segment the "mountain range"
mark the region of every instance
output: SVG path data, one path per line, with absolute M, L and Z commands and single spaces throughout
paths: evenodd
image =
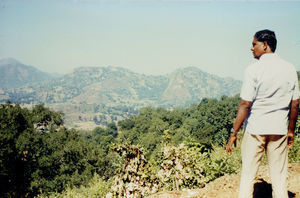
M 241 85 L 240 81 L 229 78 L 222 78 L 202 71 L 195 67 L 188 67 L 183 69 L 179 69 L 169 74 L 156 76 L 150 75 L 139 74 L 123 68 L 117 67 L 81 67 L 68 74 L 58 77 L 42 72 L 31 66 L 27 66 L 13 59 L 0 61 L 0 73 L 2 77 L 0 87 L 0 102 L 2 103 L 9 99 L 12 103 L 29 104 L 38 104 L 42 103 L 57 110 L 61 110 L 65 113 L 67 122 L 71 123 L 80 122 L 93 122 L 97 124 L 106 124 L 112 121 L 117 121 L 125 118 L 136 112 L 139 108 L 148 106 L 170 108 L 185 107 L 192 103 L 199 103 L 202 98 L 218 98 L 224 95 L 231 96 L 239 93 Z

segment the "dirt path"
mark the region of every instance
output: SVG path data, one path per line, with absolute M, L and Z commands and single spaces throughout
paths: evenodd
M 238 194 L 239 185 L 240 179 L 240 174 L 234 175 L 226 175 L 217 179 L 210 183 L 205 186 L 204 188 L 200 189 L 181 191 L 163 192 L 157 193 L 148 197 L 149 198 L 236 198 Z M 270 182 L 270 179 L 268 175 L 268 170 L 267 166 L 261 166 L 259 169 L 256 181 L 254 188 L 255 188 L 254 193 L 254 198 L 272 198 L 272 190 Z M 288 165 L 288 184 L 289 198 L 300 198 L 300 163 L 293 163 Z

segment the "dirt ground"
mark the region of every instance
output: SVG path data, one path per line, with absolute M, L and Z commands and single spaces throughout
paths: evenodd
M 240 180 L 240 174 L 236 174 L 234 175 L 226 175 L 221 177 L 206 185 L 204 188 L 198 189 L 181 191 L 161 192 L 152 195 L 147 198 L 236 198 L 238 195 L 239 184 Z M 254 198 L 272 198 L 272 189 L 270 179 L 268 175 L 268 170 L 267 166 L 260 166 L 254 187 Z M 288 188 L 289 198 L 300 198 L 300 163 L 291 163 L 288 167 Z

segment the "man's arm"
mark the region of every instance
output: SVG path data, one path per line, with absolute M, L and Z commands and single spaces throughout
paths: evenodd
M 294 133 L 297 120 L 299 107 L 299 101 L 298 99 L 296 100 L 292 100 L 290 106 L 289 122 L 288 127 L 288 131 L 287 135 L 288 141 L 288 147 L 289 149 L 292 145 L 294 140 Z
M 230 134 L 230 138 L 226 146 L 226 151 L 229 153 L 233 152 L 232 151 L 232 145 L 236 145 L 237 137 L 237 133 L 241 127 L 248 114 L 250 111 L 252 104 L 252 102 L 248 101 L 242 99 L 239 105 L 237 114 L 235 122 L 233 127 L 234 131 L 234 132 Z

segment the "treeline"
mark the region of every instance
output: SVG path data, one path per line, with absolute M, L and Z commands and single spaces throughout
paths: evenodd
M 139 112 L 133 107 L 124 106 L 120 105 L 116 106 L 109 107 L 111 106 L 106 106 L 103 104 L 82 104 L 78 105 L 72 105 L 68 106 L 68 108 L 73 107 L 78 113 L 79 114 L 78 119 L 80 121 L 92 121 L 97 125 L 107 126 L 110 122 L 116 122 L 119 120 L 123 120 L 129 118 L 131 114 L 132 115 L 136 114 Z M 92 120 L 89 115 L 89 114 L 89 112 L 93 114 Z
M 160 108 L 156 109 L 149 107 L 141 109 L 139 114 L 132 116 L 128 119 L 119 122 L 120 132 L 119 137 L 122 142 L 127 142 L 128 144 L 139 145 L 143 147 L 149 153 L 160 147 L 164 135 L 168 135 L 172 143 L 176 145 L 184 141 L 195 141 L 210 148 L 212 144 L 221 145 L 227 139 L 236 114 L 238 105 L 240 100 L 238 96 L 232 97 L 223 96 L 219 100 L 215 99 L 204 99 L 197 105 L 192 105 L 186 109 L 176 109 L 171 111 Z

